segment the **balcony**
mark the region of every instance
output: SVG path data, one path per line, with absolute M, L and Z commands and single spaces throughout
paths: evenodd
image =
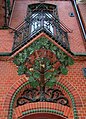
M 25 21 L 21 24 L 15 32 L 14 34 L 14 38 L 13 51 L 20 48 L 20 47 L 28 42 L 38 34 L 41 32 L 44 32 L 54 39 L 54 40 L 64 48 L 68 50 L 69 50 L 69 45 L 68 40 L 67 31 L 69 32 L 65 25 L 63 24 L 50 13 L 48 12 L 35 12 L 28 17 L 26 17 Z

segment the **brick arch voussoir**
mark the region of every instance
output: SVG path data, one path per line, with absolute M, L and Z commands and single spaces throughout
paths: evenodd
M 16 115 L 16 119 L 17 119 L 23 116 L 28 115 L 32 113 L 33 115 L 33 113 L 37 113 L 41 112 L 46 113 L 44 112 L 49 113 L 55 114 L 65 117 L 69 118 L 67 117 L 69 117 L 71 112 L 72 112 L 72 109 L 70 107 L 61 105 L 61 104 L 46 102 L 38 102 L 34 103 L 28 103 L 26 104 L 15 108 L 14 113 Z
M 74 99 L 76 107 L 80 107 L 84 105 L 83 104 L 80 96 L 77 91 L 73 85 L 70 85 L 72 84 L 63 78 L 62 77 L 59 81 L 59 84 L 60 82 L 63 86 L 64 84 L 63 91 L 65 86 L 72 95 Z M 71 97 L 71 96 L 70 95 L 70 97 Z
M 11 107 L 9 107 L 13 96 L 16 91 L 17 90 L 18 90 L 20 86 L 22 86 L 26 81 L 27 83 L 27 79 L 24 75 L 22 78 L 18 80 L 11 86 L 9 91 L 8 91 L 6 96 L 5 99 L 3 106 L 3 108 L 5 111 L 9 109 Z
M 18 111 L 18 108 L 19 108 L 19 110 L 21 110 L 22 106 L 21 106 L 21 108 L 18 107 L 18 108 L 16 108 L 16 110 L 14 110 L 12 109 L 12 106 L 11 106 L 12 102 L 15 103 L 13 102 L 14 100 L 12 100 L 12 99 L 15 94 L 15 93 L 17 91 L 17 94 L 20 91 L 20 87 L 22 87 L 22 85 L 26 83 L 27 84 L 28 81 L 27 78 L 24 76 L 24 77 L 22 77 L 22 79 L 20 79 L 12 85 L 12 87 L 10 89 L 7 94 L 5 99 L 4 106 L 3 107 L 5 111 L 7 110 L 10 109 L 9 113 L 10 112 L 11 115 L 11 118 L 8 119 L 12 119 L 12 116 L 13 114 L 11 113 L 11 110 L 13 110 L 14 113 L 17 113 L 16 111 L 17 109 L 18 113 L 21 111 Z M 74 101 L 75 101 L 74 104 L 76 105 L 76 107 L 82 105 L 82 101 L 81 101 L 80 97 L 74 87 L 67 81 L 63 79 L 60 79 L 59 82 L 57 82 L 57 86 L 58 84 L 60 85 L 60 83 L 63 90 L 66 90 L 67 93 L 70 92 L 69 96 L 70 95 L 70 97 L 71 97 L 71 95 L 70 94 L 72 94 L 72 96 L 74 98 Z M 70 108 L 65 106 L 62 106 L 59 104 L 59 106 L 57 106 L 56 105 L 54 106 L 54 104 L 52 104 L 53 105 L 53 107 L 57 108 L 56 107 L 60 107 L 60 110 L 63 109 L 65 111 L 63 112 L 64 116 L 67 116 L 68 117 L 68 115 L 64 113 L 67 113 L 67 111 L 66 110 L 70 110 Z M 47 110 L 50 109 L 51 105 L 49 102 L 45 102 L 45 105 L 47 103 L 49 104 L 49 107 L 46 107 Z M 41 103 L 40 101 L 39 104 L 41 108 L 41 105 L 43 104 L 43 102 Z M 77 111 L 75 115 L 77 115 Z M 25 105 L 25 108 L 26 108 L 26 105 Z M 26 111 L 29 109 L 26 109 Z M 66 88 L 64 88 L 65 86 Z M 73 103 L 72 100 L 71 101 Z M 37 102 L 36 104 L 38 104 Z M 68 109 L 65 109 L 68 108 Z M 24 112 L 27 113 L 27 112 Z M 9 117 L 10 117 L 10 114 Z M 75 110 L 76 111 L 76 109 Z M 56 111 L 54 110 L 54 111 Z M 63 86 L 63 87 L 62 86 Z M 67 89 L 67 90 L 66 89 Z M 72 98 L 71 98 L 72 99 Z M 57 104 L 58 105 L 58 104 Z M 73 105 L 74 106 L 74 105 Z M 75 107 L 74 107 L 75 108 Z M 53 109 L 53 108 L 52 108 Z M 51 111 L 51 110 L 50 110 Z M 68 114 L 69 114 L 69 113 Z

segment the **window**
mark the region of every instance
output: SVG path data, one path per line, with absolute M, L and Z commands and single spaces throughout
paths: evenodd
M 30 21 L 30 32 L 32 36 L 35 32 L 36 33 L 41 30 L 44 29 L 50 33 L 50 34 L 54 35 L 54 31 L 55 31 L 53 20 L 53 16 L 56 16 L 57 13 L 56 10 L 57 12 L 56 7 L 55 5 L 47 4 L 41 3 L 43 4 L 37 3 L 39 4 L 33 4 L 28 6 L 27 16 L 27 20 L 29 17 Z
M 38 12 L 34 13 L 31 15 L 31 20 L 30 18 L 31 24 L 31 34 L 32 34 L 38 30 L 39 30 L 43 28 L 45 29 L 53 35 L 54 33 L 54 29 L 52 21 L 52 14 L 46 12 L 42 13 L 38 13 L 40 12 L 36 13 Z
M 46 33 L 51 37 L 63 47 L 67 49 L 68 50 L 69 50 L 69 46 L 67 32 L 71 32 L 70 31 L 67 27 L 66 25 L 65 25 L 59 20 L 58 15 L 57 9 L 56 5 L 41 3 L 37 3 L 39 4 L 34 4 L 28 5 L 27 15 L 26 18 L 22 24 L 23 25 L 19 25 L 20 27 L 19 26 L 16 32 L 15 31 L 14 41 L 13 50 L 17 48 L 18 47 L 20 47 L 25 44 L 31 39 L 41 32 L 45 32 Z

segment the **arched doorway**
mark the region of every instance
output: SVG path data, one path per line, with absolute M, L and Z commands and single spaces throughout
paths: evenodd
M 58 115 L 46 113 L 35 113 L 37 114 L 33 114 L 22 117 L 21 119 L 67 119 L 63 117 Z

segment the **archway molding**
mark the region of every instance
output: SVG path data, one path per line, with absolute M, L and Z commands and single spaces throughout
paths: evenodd
M 16 96 L 18 93 L 24 86 L 29 85 L 29 83 L 27 79 L 26 77 L 25 79 L 25 75 L 24 77 L 16 82 L 15 83 L 11 88 L 6 97 L 6 102 L 5 100 L 4 107 L 3 107 L 4 109 L 6 104 L 8 108 L 9 106 L 9 110 L 8 119 L 12 119 L 14 113 L 15 114 L 18 110 L 18 109 L 20 110 L 21 109 L 23 107 L 21 106 L 20 105 L 21 108 L 19 109 L 19 108 L 18 106 L 16 109 L 13 109 L 13 107 Z M 73 108 L 71 109 L 65 106 L 60 105 L 60 104 L 57 104 L 53 107 L 56 107 L 58 105 L 58 106 L 60 109 L 58 110 L 60 110 L 64 109 L 63 113 L 64 111 L 64 116 L 68 116 L 67 114 L 65 115 L 66 107 L 69 111 L 70 112 L 73 110 L 74 119 L 78 119 L 77 111 L 76 107 L 77 107 L 76 103 L 77 105 L 77 100 L 78 99 L 78 101 L 79 99 L 82 106 L 82 104 L 80 98 L 77 93 L 77 91 L 73 88 L 75 87 L 72 87 L 70 83 L 66 81 L 64 82 L 65 81 L 59 80 L 61 81 L 57 82 L 57 86 L 58 85 L 64 90 L 65 90 L 69 97 L 70 97 L 72 105 Z M 47 108 L 45 109 L 49 111 L 48 112 L 50 111 L 51 112 L 51 110 L 49 110 L 49 108 Z M 24 111 L 23 114 L 26 113 L 26 115 L 28 111 Z M 51 105 L 55 105 L 53 104 L 52 104 L 48 106 L 51 107 Z M 58 114 L 63 115 L 61 112 Z M 57 110 L 53 110 L 53 114 L 55 111 Z M 44 102 L 41 103 L 40 101 L 40 105 Z M 35 110 L 30 109 L 33 111 Z M 55 112 L 57 113 L 60 111 Z M 39 110 L 41 110 L 40 107 Z M 61 83 L 63 82 L 63 84 Z M 77 99 L 74 99 L 76 98 L 77 98 Z M 46 101 L 45 103 L 47 103 Z M 34 104 L 36 104 L 35 102 Z M 77 97 L 76 96 L 77 94 Z
M 29 115 L 39 113 L 46 113 L 53 114 L 65 117 L 66 118 L 70 115 L 71 111 L 72 111 L 70 107 L 64 106 L 60 104 L 47 102 L 38 102 L 34 103 L 29 103 L 22 106 L 17 107 L 15 110 L 16 118 L 18 118 L 22 117 L 26 115 Z

